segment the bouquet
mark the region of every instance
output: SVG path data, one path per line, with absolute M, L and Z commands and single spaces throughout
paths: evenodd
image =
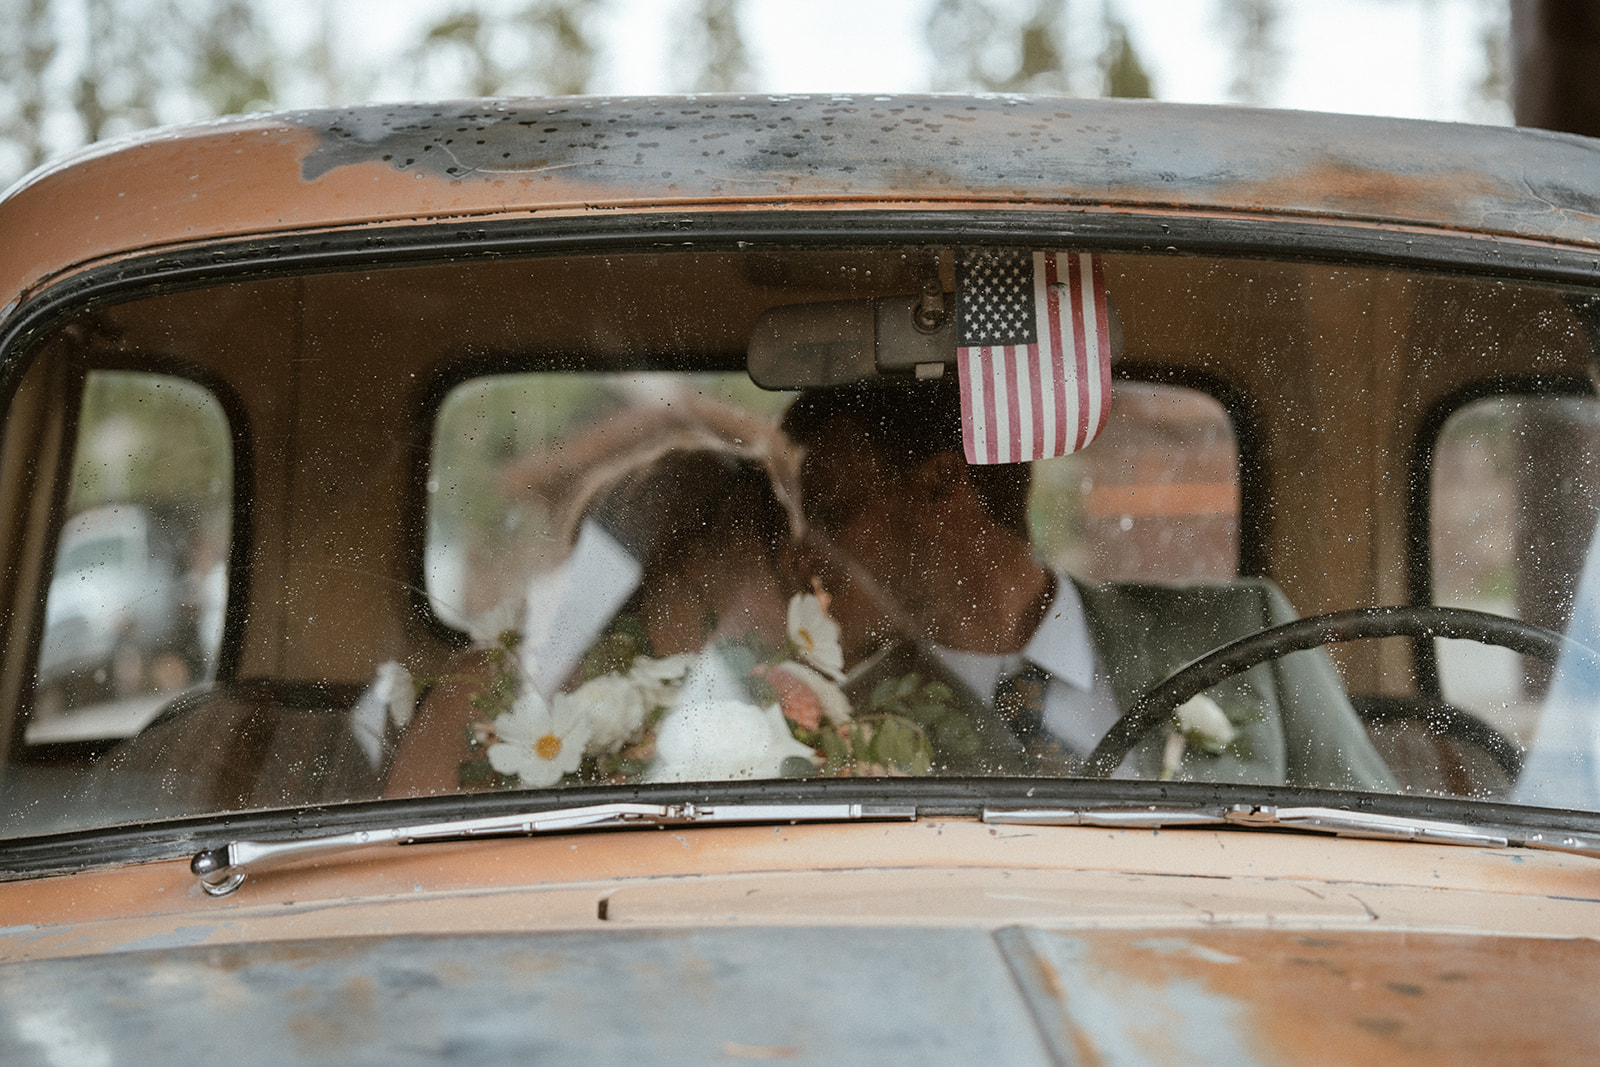
M 856 707 L 848 696 L 837 623 L 828 615 L 828 596 L 819 588 L 789 600 L 785 641 L 775 650 L 753 638 L 715 643 L 696 655 L 652 657 L 641 626 L 622 620 L 589 654 L 579 672 L 580 685 L 546 698 L 524 681 L 530 674 L 519 655 L 517 632 L 506 630 L 491 650 L 492 676 L 473 702 L 475 717 L 467 731 L 468 756 L 459 766 L 462 786 L 539 788 L 558 785 L 785 777 L 923 775 L 937 763 L 927 724 L 940 722 L 943 736 L 951 735 L 950 691 L 941 683 L 912 675 L 880 682 Z

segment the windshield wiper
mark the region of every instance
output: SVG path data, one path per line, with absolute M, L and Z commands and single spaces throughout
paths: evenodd
M 915 806 L 853 803 L 731 804 L 657 804 L 620 802 L 351 832 L 278 842 L 238 841 L 197 853 L 189 865 L 207 894 L 220 897 L 234 892 L 251 872 L 310 856 L 380 846 L 493 837 L 532 835 L 607 828 L 883 820 L 915 821 Z
M 1600 859 L 1600 836 L 1541 831 L 1523 831 L 1505 827 L 1478 827 L 1469 824 L 1313 806 L 1293 807 L 1239 804 L 1231 805 L 1170 807 L 1139 805 L 1067 809 L 1041 808 L 985 808 L 982 818 L 987 823 L 1005 825 L 1074 825 L 1132 829 L 1207 826 L 1284 829 L 1335 834 L 1342 837 L 1408 841 L 1491 848 L 1521 847 L 1564 852 Z
M 206 894 L 222 897 L 236 891 L 250 873 L 307 857 L 379 846 L 619 828 L 850 821 L 914 821 L 918 816 L 914 805 L 846 803 L 728 804 L 658 804 L 621 802 L 352 832 L 279 842 L 237 841 L 196 854 L 190 865 Z M 1039 825 L 1150 829 L 1214 826 L 1315 832 L 1347 837 L 1495 848 L 1518 847 L 1565 852 L 1600 859 L 1600 835 L 1494 827 L 1324 807 L 1235 804 L 1186 806 L 1127 805 L 1072 808 L 1036 807 L 984 808 L 981 820 L 994 825 Z

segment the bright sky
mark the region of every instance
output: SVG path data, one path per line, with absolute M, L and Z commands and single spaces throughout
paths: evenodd
M 1508 0 L 1280 0 L 1279 40 L 1283 55 L 1273 106 L 1485 122 L 1510 122 L 1509 109 L 1477 101 L 1473 88 L 1484 72 L 1483 32 L 1489 25 L 1507 20 Z M 746 41 L 763 93 L 929 91 L 935 81 L 923 38 L 930 0 L 745 0 L 741 10 Z M 1157 96 L 1168 101 L 1228 103 L 1232 56 L 1223 35 L 1218 0 L 1071 0 L 1068 15 L 1094 38 L 1103 3 L 1128 24 L 1133 45 L 1151 74 Z M 671 66 L 674 46 L 669 20 L 693 0 L 610 0 L 602 35 L 608 46 L 596 88 L 601 92 L 639 94 L 675 91 L 683 85 Z M 395 0 L 383 22 L 373 19 L 374 6 L 354 0 L 329 0 L 349 46 L 367 53 L 398 52 L 416 24 L 450 8 L 446 0 Z M 375 90 L 383 98 L 427 96 L 400 80 L 404 72 Z M 1078 69 L 1088 72 L 1099 41 L 1088 39 Z
M 1509 111 L 1479 104 L 1472 89 L 1483 73 L 1482 33 L 1494 20 L 1505 21 L 1509 4 L 1501 0 L 1285 0 L 1280 6 L 1283 59 L 1274 106 L 1472 121 L 1510 122 Z M 932 72 L 922 37 L 930 0 L 745 0 L 745 30 L 764 92 L 925 91 L 932 85 Z M 1134 47 L 1150 71 L 1157 96 L 1170 101 L 1227 103 L 1232 70 L 1215 0 L 1110 0 L 1113 11 L 1128 24 Z M 652 0 L 627 0 L 616 14 L 617 63 L 610 69 L 606 89 L 617 92 L 653 92 L 668 84 L 665 22 L 674 5 Z M 1068 10 L 1087 25 L 1096 22 L 1101 4 L 1079 0 Z

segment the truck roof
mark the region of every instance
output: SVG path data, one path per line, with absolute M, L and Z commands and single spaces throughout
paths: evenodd
M 292 111 L 162 129 L 90 147 L 24 177 L 0 202 L 0 309 L 53 278 L 106 259 L 204 241 L 352 227 L 639 208 L 682 209 L 983 204 L 1236 217 L 1303 215 L 1309 222 L 1457 230 L 1600 246 L 1600 141 L 1550 132 L 1397 119 L 1160 103 L 1009 96 L 875 96 L 867 95 L 516 99 Z

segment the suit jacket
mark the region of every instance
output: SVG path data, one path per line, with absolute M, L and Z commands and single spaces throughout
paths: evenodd
M 1321 649 L 1290 654 L 1233 677 L 1207 691 L 1237 725 L 1239 738 L 1222 753 L 1214 756 L 1189 747 L 1178 775 L 1180 779 L 1338 788 L 1393 789 L 1394 781 L 1350 704 L 1325 653 Z M 1267 579 L 1241 579 L 1227 584 L 1178 586 L 1129 583 L 1076 582 L 1100 665 L 1107 673 L 1119 707 L 1126 712 L 1141 694 L 1187 663 L 1231 640 L 1297 618 L 1284 595 Z M 935 655 L 919 642 L 903 641 L 890 646 L 852 675 L 846 686 L 853 697 L 868 693 L 882 679 L 913 673 L 948 684 L 963 722 L 979 740 L 977 755 L 948 755 L 936 724 L 928 724 L 940 774 L 1036 775 L 1042 771 L 992 709 L 989 695 L 976 694 L 946 671 Z M 1167 731 L 1157 728 L 1134 748 L 1132 765 L 1143 779 L 1160 777 Z

